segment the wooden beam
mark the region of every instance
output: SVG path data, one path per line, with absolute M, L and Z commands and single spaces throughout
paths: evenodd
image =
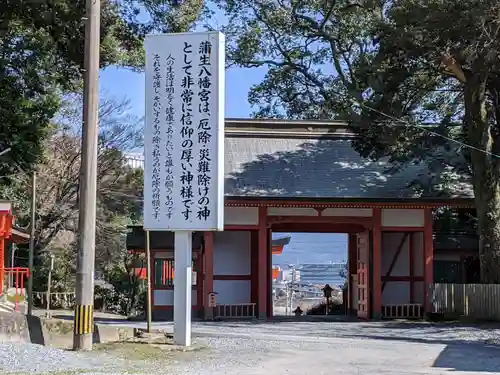
M 339 216 L 297 216 L 289 215 L 287 216 L 268 216 L 267 221 L 268 227 L 274 224 L 289 223 L 299 223 L 303 224 L 308 223 L 317 223 L 340 224 L 356 224 L 361 225 L 367 229 L 372 229 L 372 217 L 361 217 Z
M 213 276 L 213 280 L 232 281 L 244 281 L 253 279 L 251 274 L 241 275 L 232 274 L 234 275 L 215 275 Z
M 224 203 L 226 207 L 291 207 L 314 208 L 377 208 L 416 209 L 446 207 L 473 207 L 473 199 L 445 199 L 437 201 L 427 201 L 423 199 L 419 199 L 415 201 L 384 202 L 378 201 L 368 201 L 357 200 L 349 201 L 349 199 L 343 199 L 342 202 L 326 202 L 319 200 L 309 199 L 311 200 L 305 200 L 299 197 L 287 199 L 276 199 L 271 197 L 258 199 L 249 199 L 234 197 L 226 197 Z
M 406 227 L 400 226 L 402 227 L 392 226 L 385 226 L 381 228 L 383 232 L 422 232 L 424 231 L 424 227 Z
M 411 277 L 407 276 L 383 276 L 381 281 L 388 282 L 420 282 L 424 281 L 424 277 L 422 276 L 415 276 Z
M 236 225 L 230 224 L 224 226 L 224 231 L 258 231 L 259 229 L 258 223 L 257 225 Z
M 414 275 L 414 244 L 414 232 L 411 232 L 409 238 L 409 275 L 412 279 Z M 413 304 L 415 299 L 414 292 L 414 285 L 413 278 L 410 282 L 410 303 Z
M 398 247 L 385 276 L 386 278 L 390 276 L 399 256 L 406 241 L 409 235 L 409 233 L 405 232 L 407 233 L 404 233 L 403 237 Z M 387 280 L 385 280 L 382 285 L 382 292 L 383 292 L 387 283 Z
M 277 233 L 281 232 L 286 233 L 300 232 L 301 233 L 358 233 L 365 230 L 365 226 L 358 224 L 343 224 L 321 223 L 312 223 L 277 223 L 272 225 L 271 228 L 273 232 Z

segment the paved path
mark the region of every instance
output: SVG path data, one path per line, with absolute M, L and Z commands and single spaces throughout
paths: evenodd
M 256 348 L 269 347 L 257 359 L 253 359 L 235 349 L 224 349 L 223 357 L 231 356 L 233 350 L 235 356 L 241 355 L 242 360 L 225 369 L 227 374 L 249 374 L 249 366 L 256 366 L 251 375 L 290 374 L 329 374 L 333 372 L 345 375 L 370 375 L 449 374 L 450 370 L 462 374 L 500 373 L 500 326 L 468 326 L 452 324 L 439 324 L 396 322 L 303 322 L 249 323 L 208 322 L 210 323 L 194 323 L 193 334 L 201 340 L 208 339 L 210 344 L 217 347 L 219 341 L 227 341 L 244 348 L 249 345 Z M 189 374 L 220 374 L 221 369 L 214 365 L 200 367 L 199 372 L 188 371 Z M 155 323 L 156 327 L 171 331 L 173 326 L 169 323 Z
M 463 375 L 488 374 L 500 374 L 500 328 L 493 326 L 474 327 L 461 325 L 391 322 L 387 323 L 345 322 L 288 322 L 270 323 L 232 323 L 224 322 L 194 323 L 195 342 L 210 349 L 174 356 L 174 361 L 142 361 L 133 363 L 91 353 L 70 353 L 31 345 L 17 346 L 10 344 L 0 345 L 0 373 L 7 373 L 14 368 L 21 374 L 29 372 L 67 374 L 87 373 L 104 374 L 122 374 L 217 375 L 225 374 L 236 375 L 333 375 L 443 375 L 452 373 Z M 172 325 L 168 323 L 154 323 L 155 327 L 171 330 Z M 143 324 L 114 321 L 108 324 L 142 326 Z

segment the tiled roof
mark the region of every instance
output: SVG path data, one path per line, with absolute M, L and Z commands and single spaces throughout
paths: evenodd
M 472 197 L 470 184 L 447 174 L 432 176 L 434 191 L 428 192 L 418 188 L 414 183 L 429 180 L 431 175 L 426 165 L 422 164 L 409 166 L 395 173 L 386 173 L 392 165 L 385 160 L 375 162 L 361 157 L 350 145 L 355 136 L 349 129 L 346 123 L 335 121 L 279 120 L 275 119 L 226 119 L 225 132 L 225 195 L 232 197 L 290 198 L 375 199 L 420 198 L 450 197 L 457 198 L 468 198 Z
M 289 244 L 291 239 L 291 236 L 287 236 L 283 237 L 272 239 L 272 246 L 284 246 Z
M 454 182 L 450 192 L 449 183 L 446 190 L 439 191 L 439 184 L 433 193 L 426 193 L 417 187 L 413 182 L 428 180 L 430 175 L 427 167 L 423 164 L 409 166 L 398 172 L 390 174 L 386 173 L 391 166 L 386 160 L 374 162 L 361 157 L 351 146 L 354 135 L 345 123 L 340 122 L 255 119 L 226 119 L 225 158 L 225 195 L 238 197 L 327 198 L 432 198 L 438 195 L 459 198 L 471 198 L 470 184 L 462 182 Z
M 226 196 L 283 197 L 329 198 L 429 198 L 433 195 L 423 193 L 412 183 L 427 177 L 429 173 L 425 165 L 413 165 L 393 174 L 384 173 L 391 165 L 383 161 L 374 162 L 363 158 L 351 147 L 351 139 L 316 139 L 267 137 L 226 137 L 225 143 L 225 172 L 226 176 L 225 189 Z M 455 197 L 468 197 L 467 193 L 458 192 Z
M 351 141 L 347 139 L 328 139 L 322 140 L 294 138 L 285 138 L 227 137 L 225 143 L 225 171 L 226 175 L 225 194 L 229 196 L 266 196 L 324 198 L 379 198 L 414 197 L 418 194 L 408 186 L 424 170 L 417 166 L 408 168 L 401 173 L 390 176 L 384 174 L 386 164 L 382 162 L 373 162 L 363 159 L 351 146 Z

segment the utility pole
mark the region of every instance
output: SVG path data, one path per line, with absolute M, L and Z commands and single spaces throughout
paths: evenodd
M 51 290 L 52 278 L 52 274 L 54 267 L 54 255 L 52 252 L 50 255 L 50 267 L 47 281 L 47 285 L 46 306 L 46 317 L 49 318 L 51 317 L 50 307 L 51 299 Z
M 28 266 L 29 271 L 28 280 L 28 288 L 27 292 L 28 300 L 28 308 L 27 315 L 30 316 L 32 315 L 33 305 L 33 290 L 34 258 L 34 251 L 36 228 L 36 171 L 32 172 L 31 190 L 31 202 L 30 217 L 31 215 L 30 224 L 30 236 L 29 245 Z
M 76 298 L 74 322 L 74 332 L 73 349 L 78 350 L 92 350 L 93 326 L 94 280 L 96 213 L 97 166 L 99 87 L 98 83 L 99 75 L 100 23 L 100 0 L 86 0 L 85 35 L 83 118 L 82 145 L 79 190 L 79 221 L 78 250 L 76 280 Z

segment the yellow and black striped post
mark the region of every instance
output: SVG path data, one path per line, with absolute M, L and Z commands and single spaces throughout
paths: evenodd
M 75 305 L 74 326 L 74 333 L 77 335 L 89 334 L 93 333 L 93 305 Z

